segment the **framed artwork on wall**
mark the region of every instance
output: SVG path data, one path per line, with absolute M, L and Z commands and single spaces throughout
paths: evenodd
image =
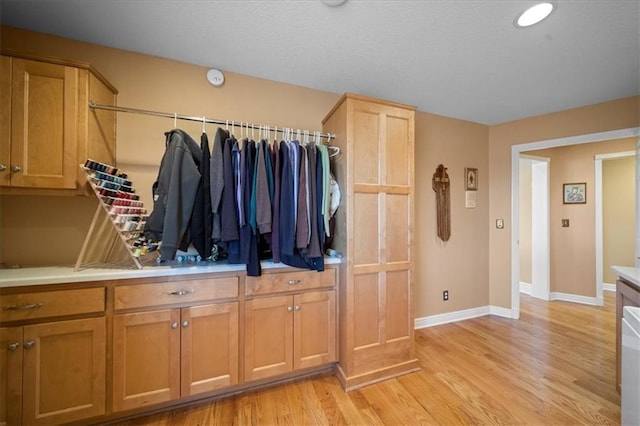
M 586 204 L 586 183 L 567 183 L 563 185 L 563 204 Z
M 465 168 L 465 190 L 470 191 L 474 191 L 478 190 L 478 168 Z

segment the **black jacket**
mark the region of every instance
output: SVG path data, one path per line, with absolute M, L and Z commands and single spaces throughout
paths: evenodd
M 187 231 L 190 221 L 196 195 L 200 182 L 199 162 L 202 157 L 202 151 L 196 142 L 185 132 L 178 128 L 166 133 L 166 149 L 162 159 L 157 179 L 153 186 L 154 207 L 145 225 L 145 236 L 152 241 L 162 241 L 161 250 L 161 255 L 164 260 L 173 260 L 178 248 L 186 250 L 190 241 Z

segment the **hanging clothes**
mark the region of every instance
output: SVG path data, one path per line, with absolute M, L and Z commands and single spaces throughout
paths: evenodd
M 311 257 L 319 257 L 323 255 L 323 252 L 318 231 L 318 224 L 320 216 L 318 216 L 318 187 L 317 183 L 318 179 L 318 150 L 316 145 L 311 145 L 307 151 L 308 155 L 309 171 L 310 182 L 309 186 L 310 194 L 310 212 L 312 213 L 310 216 L 311 220 L 310 239 L 308 247 L 308 255 Z
M 269 182 L 267 160 L 268 142 L 263 140 L 258 143 L 256 162 L 255 184 L 256 206 L 256 226 L 260 234 L 270 234 L 272 230 L 272 216 L 271 199 L 269 187 Z
M 221 230 L 220 207 L 224 185 L 223 150 L 224 144 L 229 137 L 229 133 L 222 128 L 218 128 L 215 135 L 210 162 L 210 185 L 212 212 L 212 239 L 217 242 L 221 236 Z
M 223 148 L 223 159 L 222 163 L 223 173 L 223 187 L 220 208 L 220 241 L 231 241 L 239 239 L 239 230 L 237 208 L 235 182 L 232 157 L 233 146 L 238 143 L 232 135 L 224 141 Z
M 155 201 L 161 202 L 163 189 L 171 203 L 157 205 L 148 222 L 149 234 L 162 239 L 162 258 L 173 259 L 178 248 L 186 251 L 190 242 L 203 259 L 209 259 L 213 243 L 226 255 L 228 262 L 246 264 L 248 277 L 261 275 L 260 260 L 267 258 L 295 267 L 324 271 L 324 244 L 330 236 L 330 218 L 337 208 L 335 197 L 340 192 L 330 172 L 329 156 L 326 146 L 313 144 L 302 144 L 298 141 L 273 141 L 272 146 L 268 141 L 238 140 L 220 127 L 216 132 L 211 153 L 207 133 L 202 133 L 200 147 L 184 131 L 176 130 L 167 133 L 167 148 L 154 190 Z M 173 185 L 170 191 L 164 188 L 168 185 Z M 179 165 L 174 170 L 174 161 Z M 160 223 L 161 229 L 154 228 Z
M 272 204 L 272 224 L 271 247 L 272 255 L 274 263 L 278 263 L 281 261 L 280 256 L 280 207 L 281 177 L 282 169 L 281 164 L 280 145 L 278 141 L 274 139 L 272 150 L 273 162 L 274 166 L 273 170 L 274 174 L 274 194 Z
M 165 152 L 161 161 L 158 177 L 152 187 L 153 193 L 154 207 L 146 222 L 144 233 L 148 240 L 156 242 L 163 241 L 160 250 L 161 258 L 168 260 L 174 260 L 177 249 L 186 250 L 190 241 L 187 229 L 190 222 L 194 204 L 200 181 L 199 163 L 202 156 L 202 151 L 196 142 L 185 132 L 179 129 L 175 129 L 165 134 Z
M 297 207 L 296 245 L 296 248 L 305 248 L 309 245 L 310 237 L 310 227 L 309 194 L 308 182 L 309 169 L 306 146 L 301 145 L 299 146 L 300 160 L 300 167 L 298 179 L 299 183 L 297 196 L 298 200 Z
M 201 137 L 201 146 L 202 155 L 199 166 L 200 180 L 193 208 L 190 227 L 191 232 L 192 244 L 202 259 L 206 259 L 211 256 L 212 248 L 212 215 L 210 185 L 210 153 L 207 133 L 203 133 Z

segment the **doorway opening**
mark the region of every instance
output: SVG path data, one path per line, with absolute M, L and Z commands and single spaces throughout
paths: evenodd
M 518 247 L 519 237 L 520 212 L 519 207 L 519 189 L 520 155 L 528 151 L 572 145 L 635 137 L 640 136 L 640 127 L 568 137 L 527 143 L 512 146 L 511 203 L 511 219 L 513 226 L 511 232 L 511 318 L 519 318 L 520 314 L 520 294 L 519 290 L 520 284 L 520 270 L 519 251 Z M 636 226 L 637 230 L 640 226 Z

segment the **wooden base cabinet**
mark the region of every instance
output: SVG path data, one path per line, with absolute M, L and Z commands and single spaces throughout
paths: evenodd
M 336 268 L 330 267 L 321 272 L 295 269 L 268 271 L 259 277 L 246 277 L 245 286 L 244 337 L 244 380 L 250 381 L 270 378 L 300 370 L 331 364 L 337 360 L 336 293 Z
M 169 278 L 148 280 L 143 283 L 130 285 L 118 285 L 113 289 L 115 314 L 113 318 L 113 411 L 115 412 L 169 402 L 180 398 L 211 391 L 237 384 L 239 379 L 239 304 L 238 300 L 239 277 L 234 275 L 213 277 L 209 276 L 186 277 L 175 280 Z M 136 312 L 118 313 L 123 310 Z
M 224 388 L 238 383 L 238 301 L 174 309 L 169 309 L 113 315 L 113 412 L 121 411 L 170 401 L 183 397 Z
M 621 393 L 621 365 L 622 343 L 622 327 L 623 311 L 625 306 L 629 306 L 640 307 L 640 287 L 623 279 L 619 279 L 616 283 L 616 387 L 618 392 Z
M 289 295 L 276 296 L 252 299 L 245 302 L 245 381 L 265 379 L 288 373 L 297 370 L 315 367 L 336 361 L 336 319 L 335 290 L 328 290 Z
M 17 327 L 8 327 L 0 329 L 0 341 L 4 350 L 1 359 L 0 386 L 0 424 L 14 424 L 43 425 L 67 423 L 105 414 L 105 371 L 106 365 L 105 350 L 106 330 L 104 317 L 44 323 Z

